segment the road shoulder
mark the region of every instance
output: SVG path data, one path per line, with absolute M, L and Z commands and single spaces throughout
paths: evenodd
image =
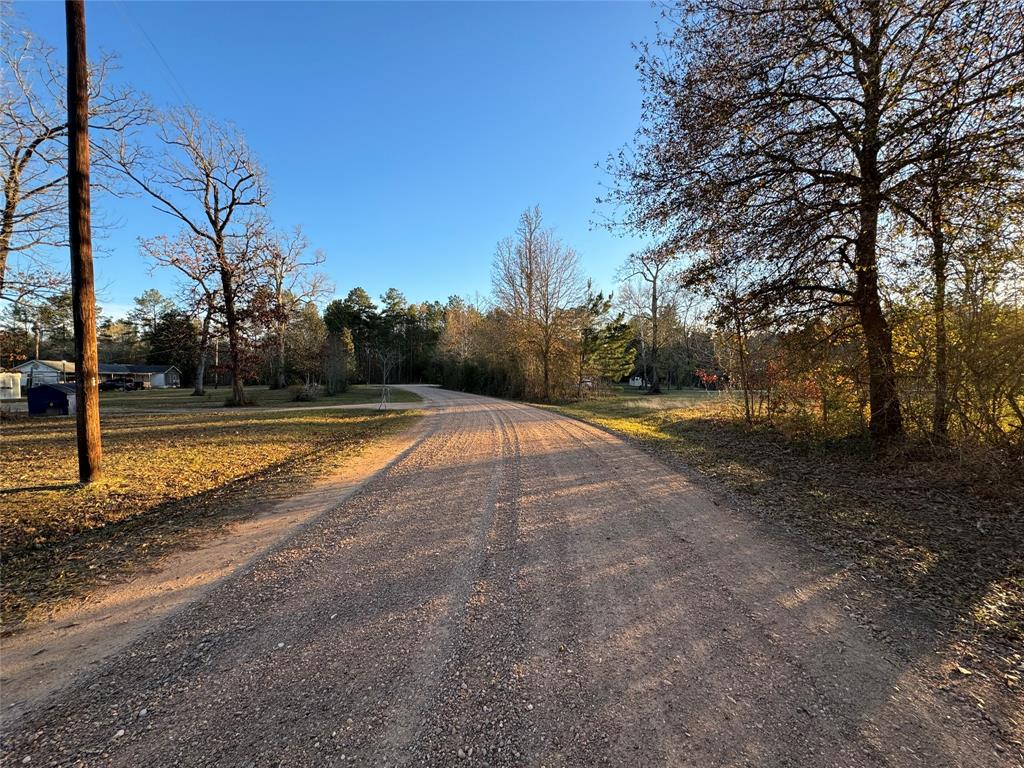
M 142 572 L 93 593 L 80 601 L 59 607 L 42 620 L 2 640 L 4 705 L 0 718 L 4 730 L 46 698 L 126 647 L 129 643 L 209 591 L 218 584 L 331 509 L 335 508 L 363 485 L 414 448 L 428 433 L 427 419 L 419 419 L 408 430 L 372 442 L 335 473 L 315 481 L 307 491 L 278 502 L 247 519 L 232 523 L 202 541 L 198 547 L 173 552 Z

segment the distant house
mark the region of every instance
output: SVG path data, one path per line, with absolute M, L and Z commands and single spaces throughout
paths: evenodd
M 59 360 L 30 360 L 15 366 L 11 369 L 21 374 L 21 389 L 28 389 L 41 384 L 52 384 L 74 382 L 75 366 L 74 362 Z
M 644 378 L 639 376 L 634 376 L 629 379 L 629 386 L 638 388 L 646 386 L 646 382 Z
M 145 365 L 110 363 L 99 363 L 99 381 L 119 380 L 138 384 L 143 388 L 164 388 L 181 386 L 181 371 L 174 365 Z M 42 384 L 74 383 L 76 371 L 75 362 L 50 360 L 29 360 L 14 367 L 13 370 L 21 373 L 21 387 L 27 389 Z
M 176 388 L 181 386 L 181 371 L 173 365 L 129 365 L 130 373 L 137 380 L 141 379 L 146 387 L 159 388 Z
M 76 390 L 74 385 L 56 383 L 37 385 L 28 390 L 27 396 L 29 413 L 33 415 L 75 415 L 76 399 Z

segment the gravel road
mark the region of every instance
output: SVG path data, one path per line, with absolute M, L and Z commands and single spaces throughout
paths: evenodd
M 870 589 L 743 513 L 731 509 L 679 474 L 598 429 L 526 406 L 423 387 L 416 389 L 433 405 L 418 443 L 362 489 L 260 559 L 126 647 L 117 657 L 13 721 L 2 739 L 5 764 L 127 766 L 701 766 L 1008 766 L 1021 758 L 974 709 L 944 689 L 934 628 L 900 608 L 866 619 Z

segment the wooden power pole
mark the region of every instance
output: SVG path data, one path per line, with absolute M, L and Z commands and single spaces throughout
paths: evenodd
M 99 416 L 98 373 L 95 291 L 91 240 L 90 203 L 90 157 L 88 131 L 88 78 L 86 50 L 84 0 L 66 0 L 68 107 L 68 182 L 69 230 L 75 346 L 76 415 L 79 479 L 81 483 L 90 483 L 100 477 L 102 456 Z

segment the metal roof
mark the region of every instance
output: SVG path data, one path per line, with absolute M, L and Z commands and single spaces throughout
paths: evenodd
M 76 394 L 76 385 L 59 383 L 48 383 L 46 384 L 40 384 L 32 387 L 28 392 L 33 392 L 37 390 L 45 388 L 58 390 L 66 394 Z
M 146 365 L 111 363 L 100 363 L 98 367 L 101 374 L 130 374 L 134 373 L 147 374 L 164 373 L 172 369 L 179 370 L 175 365 Z M 41 360 L 29 360 L 13 367 L 17 370 L 34 363 L 39 363 L 60 372 L 75 373 L 75 363 L 71 361 Z

